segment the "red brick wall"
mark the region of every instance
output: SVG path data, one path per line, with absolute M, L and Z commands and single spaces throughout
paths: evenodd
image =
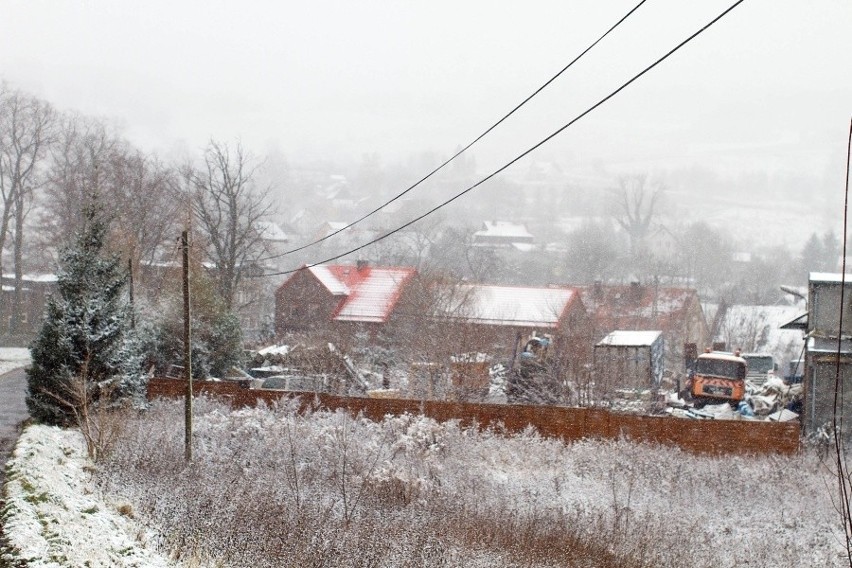
M 389 414 L 421 414 L 439 421 L 457 419 L 466 425 L 477 424 L 482 427 L 502 425 L 509 432 L 518 432 L 529 426 L 535 427 L 542 435 L 572 441 L 588 438 L 620 438 L 676 446 L 695 454 L 794 454 L 800 449 L 800 428 L 798 422 L 776 423 L 770 422 L 697 420 L 617 414 L 601 409 L 516 405 L 484 404 L 456 402 L 360 398 L 311 393 L 303 396 L 303 405 L 311 405 L 316 401 L 320 407 L 331 409 L 346 409 L 353 413 L 363 412 L 366 417 L 377 421 Z M 294 394 L 279 391 L 246 389 L 232 382 L 211 382 L 195 381 L 193 391 L 228 400 L 232 406 L 255 406 L 260 399 L 269 403 Z M 185 381 L 170 379 L 151 379 L 148 390 L 148 398 L 184 396 Z

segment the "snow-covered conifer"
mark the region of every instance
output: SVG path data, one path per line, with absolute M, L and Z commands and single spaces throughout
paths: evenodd
M 28 380 L 27 406 L 32 417 L 43 423 L 69 425 L 81 419 L 92 406 L 130 401 L 136 404 L 144 402 L 146 382 L 142 372 L 140 350 L 131 325 L 131 308 L 126 291 L 127 278 L 119 259 L 105 252 L 107 228 L 96 196 L 83 212 L 84 224 L 75 242 L 61 253 L 57 292 L 48 299 L 43 327 L 31 346 L 32 364 L 27 372 Z

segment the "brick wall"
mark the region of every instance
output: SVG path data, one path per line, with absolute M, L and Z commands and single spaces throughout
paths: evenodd
M 677 446 L 688 452 L 699 454 L 795 454 L 800 448 L 800 427 L 798 422 L 777 423 L 771 422 L 697 420 L 618 414 L 601 409 L 518 405 L 484 404 L 456 402 L 360 398 L 311 393 L 302 397 L 304 407 L 315 403 L 327 409 L 345 409 L 354 414 L 361 412 L 367 417 L 377 421 L 389 414 L 422 414 L 439 421 L 459 420 L 466 425 L 478 424 L 482 427 L 502 425 L 509 432 L 518 432 L 529 426 L 536 428 L 542 435 L 572 441 L 588 438 L 625 438 L 631 440 Z M 213 382 L 195 381 L 194 394 L 202 393 L 229 401 L 233 407 L 254 406 L 260 399 L 269 403 L 294 394 L 280 391 L 248 389 L 231 382 Z M 160 397 L 182 397 L 185 391 L 185 381 L 159 378 L 149 381 L 148 393 L 149 399 Z

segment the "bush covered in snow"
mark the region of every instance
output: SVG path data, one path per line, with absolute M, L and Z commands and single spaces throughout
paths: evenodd
M 388 417 L 380 424 L 340 412 L 297 413 L 289 402 L 274 408 L 237 410 L 203 399 L 196 404 L 195 461 L 187 465 L 183 459 L 183 406 L 163 400 L 127 423 L 121 441 L 96 474 L 99 486 L 111 499 L 131 502 L 138 517 L 156 532 L 158 547 L 180 560 L 227 566 L 518 566 L 843 566 L 840 526 L 827 489 L 835 486 L 819 459 L 810 453 L 792 457 L 697 457 L 675 449 L 614 441 L 586 441 L 569 445 L 528 432 L 512 436 L 496 431 L 479 431 L 411 415 Z

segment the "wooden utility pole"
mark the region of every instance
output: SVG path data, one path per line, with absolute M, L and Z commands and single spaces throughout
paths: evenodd
M 188 230 L 183 230 L 181 238 L 183 269 L 184 335 L 184 375 L 186 382 L 185 409 L 185 460 L 192 461 L 192 407 L 193 391 L 191 361 L 191 330 L 190 283 L 189 260 L 189 241 Z
M 135 329 L 136 325 L 135 318 L 134 291 L 133 266 L 132 262 L 132 258 L 128 258 L 128 267 L 129 299 L 131 311 L 131 328 Z

